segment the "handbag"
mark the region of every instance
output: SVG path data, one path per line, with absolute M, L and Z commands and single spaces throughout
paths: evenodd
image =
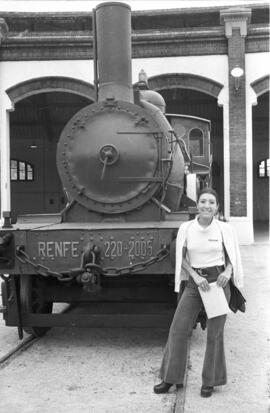
M 235 314 L 239 309 L 239 311 L 244 312 L 246 311 L 246 306 L 245 304 L 246 300 L 240 291 L 233 283 L 231 279 L 230 280 L 230 287 L 231 295 L 229 303 L 229 307 Z M 221 230 L 222 241 L 225 259 L 226 264 L 229 259 L 224 243 L 222 231 Z
M 244 312 L 246 311 L 246 307 L 245 304 L 246 300 L 242 294 L 239 290 L 233 283 L 230 279 L 230 285 L 231 295 L 229 303 L 229 307 L 235 314 L 239 309 L 239 311 Z

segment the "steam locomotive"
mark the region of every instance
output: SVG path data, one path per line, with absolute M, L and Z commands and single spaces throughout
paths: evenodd
M 7 214 L 4 225 L 0 232 L 0 270 L 2 274 L 2 313 L 7 326 L 17 326 L 21 339 L 24 331 L 39 336 L 45 333 L 47 328 L 54 325 L 99 325 L 91 311 L 85 319 L 79 314 L 66 315 L 53 313 L 53 303 L 108 303 L 153 302 L 170 300 L 174 295 L 172 285 L 167 289 L 163 286 L 172 284 L 174 269 L 173 239 L 180 224 L 195 215 L 194 201 L 189 196 L 192 192 L 192 188 L 209 184 L 210 174 L 210 121 L 189 116 L 165 114 L 165 103 L 161 95 L 148 89 L 147 82 L 142 73 L 136 87 L 132 87 L 131 66 L 131 11 L 128 5 L 114 2 L 100 4 L 93 12 L 94 34 L 96 102 L 82 109 L 67 123 L 59 139 L 56 159 L 58 171 L 69 202 L 59 215 L 25 216 L 12 225 Z

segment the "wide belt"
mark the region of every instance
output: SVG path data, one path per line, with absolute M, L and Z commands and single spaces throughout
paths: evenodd
M 200 268 L 192 268 L 200 275 L 218 275 L 222 272 L 223 272 L 225 268 L 224 265 L 219 265 L 221 266 L 216 266 Z

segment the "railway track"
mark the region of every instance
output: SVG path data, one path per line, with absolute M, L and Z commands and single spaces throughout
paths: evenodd
M 42 337 L 36 337 L 32 335 L 31 335 L 23 339 L 18 345 L 14 347 L 10 350 L 3 356 L 0 359 L 0 368 L 4 368 L 5 367 L 15 358 L 25 351 L 39 340 Z

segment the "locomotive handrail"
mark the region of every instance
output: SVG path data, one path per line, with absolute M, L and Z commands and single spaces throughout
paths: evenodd
M 120 177 L 119 176 L 118 181 L 122 181 L 139 182 L 162 182 L 162 178 L 160 177 L 139 177 L 132 176 L 128 177 Z

